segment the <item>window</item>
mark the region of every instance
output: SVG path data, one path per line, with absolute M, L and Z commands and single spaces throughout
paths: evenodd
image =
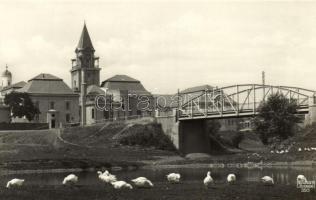
M 38 122 L 39 122 L 39 114 L 36 114 L 35 117 L 35 121 Z
M 35 104 L 35 106 L 38 110 L 39 108 L 39 101 L 36 101 Z
M 121 107 L 124 112 L 125 110 L 124 98 L 122 98 L 121 101 Z
M 66 122 L 69 123 L 70 121 L 70 114 L 67 113 L 66 116 Z
M 66 110 L 70 110 L 70 102 L 68 101 L 66 101 Z
M 92 108 L 91 113 L 91 118 L 94 119 L 95 115 L 94 117 L 95 113 L 94 108 Z
M 54 109 L 55 102 L 54 104 L 54 102 L 50 102 L 50 109 Z

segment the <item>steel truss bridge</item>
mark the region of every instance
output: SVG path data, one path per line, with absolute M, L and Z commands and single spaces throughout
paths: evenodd
M 186 93 L 178 93 L 178 107 L 179 111 L 178 120 L 186 120 L 208 118 L 220 118 L 243 117 L 258 115 L 258 108 L 261 102 L 265 101 L 271 94 L 282 93 L 287 98 L 291 100 L 296 100 L 298 107 L 297 114 L 307 114 L 309 111 L 309 105 L 315 103 L 316 91 L 302 88 L 285 86 L 278 86 L 254 84 L 244 84 L 240 85 L 235 85 L 218 88 L 213 88 L 210 90 L 203 90 Z

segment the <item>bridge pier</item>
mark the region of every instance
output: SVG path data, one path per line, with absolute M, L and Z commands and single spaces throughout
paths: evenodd
M 308 114 L 305 115 L 305 120 L 304 124 L 307 125 L 311 125 L 316 123 L 316 104 L 314 96 L 309 98 Z
M 305 124 L 307 125 L 311 125 L 316 123 L 316 105 L 314 104 L 310 105 L 309 106 L 309 111 L 307 115 L 305 115 Z
M 187 120 L 179 121 L 179 150 L 182 154 L 197 153 L 210 153 L 210 143 L 209 138 L 207 132 L 207 120 L 203 120 L 199 119 L 201 120 Z

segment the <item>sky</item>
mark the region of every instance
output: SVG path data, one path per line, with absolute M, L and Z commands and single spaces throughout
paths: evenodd
M 275 2 L 271 1 L 147 1 L 104 1 L 88 0 L 44 1 L 36 0 L 30 1 L 0 0 L 0 71 L 5 70 L 6 63 L 13 75 L 13 82 L 26 81 L 41 73 L 49 73 L 61 78 L 70 86 L 70 79 L 71 59 L 75 57 L 74 51 L 77 45 L 85 21 L 94 47 L 96 56 L 100 56 L 101 81 L 117 74 L 124 74 L 140 80 L 147 90 L 156 94 L 170 94 L 186 88 L 204 84 L 209 84 L 213 86 L 224 86 L 248 83 L 261 83 L 261 72 L 265 70 L 266 84 L 294 86 L 316 90 L 316 2 L 286 1 Z

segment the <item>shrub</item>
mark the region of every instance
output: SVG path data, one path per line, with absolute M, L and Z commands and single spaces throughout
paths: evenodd
M 119 143 L 125 145 L 139 145 L 145 147 L 154 147 L 158 149 L 164 150 L 175 151 L 175 148 L 170 138 L 166 135 L 163 132 L 161 125 L 154 123 L 150 124 L 144 125 L 137 124 L 128 129 L 124 135 L 119 139 Z
M 263 143 L 266 144 L 268 143 L 270 137 L 279 136 L 283 140 L 294 134 L 295 127 L 296 123 L 300 122 L 300 120 L 295 114 L 298 107 L 297 102 L 291 99 L 287 99 L 283 94 L 277 93 L 269 96 L 266 102 L 262 102 L 259 108 L 259 112 L 258 116 L 254 119 L 255 131 L 260 137 Z

